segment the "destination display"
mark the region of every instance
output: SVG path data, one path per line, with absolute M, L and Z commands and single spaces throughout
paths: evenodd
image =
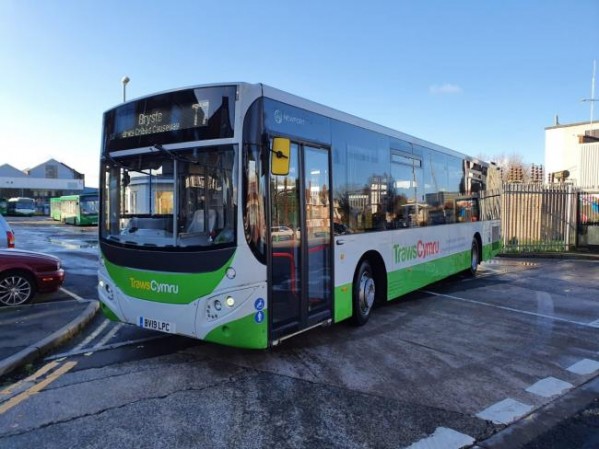
M 208 122 L 210 102 L 206 100 L 184 107 L 178 107 L 174 112 L 172 107 L 167 109 L 155 109 L 151 111 L 137 113 L 133 120 L 130 119 L 125 121 L 133 124 L 133 127 L 122 131 L 120 138 L 126 138 L 150 134 L 155 134 L 164 132 L 175 131 L 188 128 L 206 126 Z
M 163 94 L 121 105 L 105 114 L 105 149 L 109 151 L 168 143 L 233 137 L 234 103 L 236 90 L 234 86 L 221 87 L 194 89 Z

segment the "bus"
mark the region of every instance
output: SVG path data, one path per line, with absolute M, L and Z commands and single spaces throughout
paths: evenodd
M 23 197 L 15 197 L 9 199 L 7 203 L 7 215 L 18 216 L 32 216 L 35 214 L 36 210 L 35 200 L 33 198 Z
M 7 200 L 4 198 L 0 198 L 0 214 L 2 215 L 6 215 L 7 213 Z
M 53 220 L 57 221 L 61 221 L 61 197 L 51 197 L 49 201 L 50 212 L 50 216 Z
M 77 194 L 73 195 L 66 195 L 59 197 L 50 198 L 50 215 L 52 219 L 66 224 L 70 224 L 78 226 L 98 225 L 99 197 L 97 194 Z
M 370 318 L 375 303 L 384 303 L 459 272 L 475 274 L 479 264 L 500 252 L 500 174 L 497 166 L 262 84 L 235 83 L 204 85 L 156 94 L 124 103 L 104 113 L 100 169 L 100 195 L 98 291 L 102 310 L 108 318 L 149 329 L 188 336 L 210 342 L 244 348 L 266 349 L 309 329 L 347 320 L 363 326 Z

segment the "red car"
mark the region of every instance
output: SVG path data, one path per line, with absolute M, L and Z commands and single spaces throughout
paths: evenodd
M 62 268 L 60 259 L 50 255 L 29 251 L 13 249 L 0 249 L 0 306 L 15 305 L 21 305 L 31 300 L 36 292 L 44 293 L 57 291 L 63 283 L 65 274 Z

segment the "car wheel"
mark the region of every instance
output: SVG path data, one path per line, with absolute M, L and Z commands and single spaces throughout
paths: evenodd
M 0 276 L 0 305 L 9 306 L 21 305 L 26 303 L 31 300 L 35 292 L 34 283 L 28 275 L 21 273 L 8 273 Z
M 353 322 L 357 325 L 363 325 L 368 321 L 376 296 L 376 285 L 372 269 L 370 263 L 365 259 L 360 265 L 357 275 L 354 281 L 353 290 Z

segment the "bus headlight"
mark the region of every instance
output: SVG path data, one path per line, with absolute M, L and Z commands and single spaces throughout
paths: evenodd
M 99 290 L 104 291 L 106 296 L 109 300 L 113 300 L 113 292 L 109 284 L 105 282 L 101 279 L 98 284 Z
M 248 315 L 253 314 L 257 311 L 261 311 L 265 305 L 263 299 L 253 307 L 254 299 L 262 294 L 257 295 L 257 286 L 244 289 L 224 292 L 205 299 L 204 306 L 204 319 L 209 322 L 223 319 L 229 315 L 237 314 L 237 318 L 242 318 L 242 314 Z M 252 298 L 251 304 L 247 301 Z M 203 300 L 197 299 L 201 302 Z
M 206 303 L 206 316 L 208 320 L 212 321 L 220 318 L 226 315 L 232 311 L 237 304 L 236 300 L 230 295 L 222 295 L 209 299 Z

